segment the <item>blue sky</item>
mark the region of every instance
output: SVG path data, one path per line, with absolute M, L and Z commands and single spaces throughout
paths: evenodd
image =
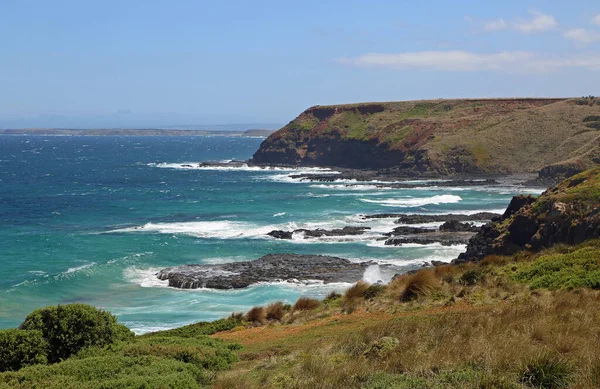
M 600 93 L 600 4 L 597 0 L 495 1 L 300 1 L 124 1 L 52 1 L 0 0 L 0 126 L 76 126 L 80 127 L 197 124 L 253 122 L 286 123 L 307 107 L 320 104 L 437 98 L 516 96 L 577 96 Z

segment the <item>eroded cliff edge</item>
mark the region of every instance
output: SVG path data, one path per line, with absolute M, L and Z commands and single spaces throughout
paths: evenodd
M 280 164 L 300 166 L 327 166 L 366 169 L 391 169 L 403 173 L 435 176 L 458 174 L 500 174 L 542 171 L 544 179 L 559 174 L 567 175 L 584 170 L 600 162 L 600 101 L 592 98 L 574 99 L 524 99 L 485 99 L 439 100 L 373 103 L 312 107 L 265 140 L 252 158 L 254 164 Z
M 489 255 L 512 255 L 522 250 L 537 251 L 559 244 L 578 244 L 590 239 L 600 237 L 600 168 L 593 168 L 563 181 L 547 190 L 538 198 L 531 196 L 520 196 L 514 197 L 504 215 L 487 224 L 469 241 L 466 252 L 453 262 L 479 261 Z

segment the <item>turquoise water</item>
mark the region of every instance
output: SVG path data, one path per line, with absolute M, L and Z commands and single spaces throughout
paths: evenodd
M 515 193 L 540 191 L 507 186 L 463 188 L 425 188 L 402 190 L 376 187 L 371 183 L 347 182 L 319 183 L 301 182 L 288 176 L 299 171 L 245 168 L 233 169 L 204 169 L 180 167 L 181 163 L 214 160 L 248 159 L 263 139 L 228 137 L 48 137 L 0 136 L 0 328 L 15 327 L 32 310 L 43 306 L 74 302 L 83 302 L 107 309 L 138 333 L 184 325 L 194 321 L 215 319 L 275 300 L 294 301 L 301 295 L 321 297 L 332 290 L 342 290 L 346 285 L 278 283 L 263 284 L 236 291 L 170 289 L 153 275 L 161 268 L 189 263 L 214 263 L 255 259 L 269 253 L 314 253 L 377 261 L 381 266 L 370 268 L 367 279 L 380 272 L 383 278 L 389 278 L 395 273 L 415 268 L 432 259 L 449 261 L 464 250 L 464 246 L 416 245 L 385 247 L 375 236 L 396 227 L 390 219 L 363 221 L 359 214 L 388 212 L 431 213 L 502 211 Z M 273 229 L 334 228 L 348 225 L 369 225 L 373 232 L 364 236 L 285 241 L 272 239 L 265 234 Z

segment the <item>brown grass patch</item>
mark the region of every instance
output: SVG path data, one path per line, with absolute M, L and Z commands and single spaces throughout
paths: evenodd
M 280 301 L 278 301 L 267 306 L 266 311 L 266 318 L 267 320 L 271 320 L 280 321 L 286 313 L 285 309 L 284 308 L 284 303 Z
M 346 300 L 347 300 L 358 298 L 363 298 L 366 292 L 370 285 L 370 284 L 367 283 L 361 280 L 345 291 L 344 296 Z
M 245 318 L 247 321 L 252 323 L 255 325 L 264 325 L 267 321 L 267 312 L 265 308 L 261 306 L 262 307 L 254 307 L 252 308 L 246 313 Z
M 404 284 L 404 288 L 400 296 L 400 300 L 404 302 L 410 301 L 430 294 L 433 290 L 437 288 L 439 284 L 433 269 L 425 269 L 413 274 L 398 278 L 397 281 Z
M 294 305 L 293 308 L 294 311 L 298 311 L 311 310 L 316 309 L 321 303 L 319 300 L 306 297 L 300 297 Z

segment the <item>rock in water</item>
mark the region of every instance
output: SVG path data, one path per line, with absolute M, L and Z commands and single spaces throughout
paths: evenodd
M 345 259 L 336 257 L 316 255 L 278 254 L 270 254 L 253 261 L 249 261 L 209 265 L 195 264 L 166 268 L 156 273 L 159 279 L 169 281 L 169 286 L 186 289 L 204 288 L 229 289 L 243 288 L 259 282 L 320 280 L 326 283 L 337 282 L 355 283 L 362 278 L 365 270 L 372 262 L 355 263 Z

